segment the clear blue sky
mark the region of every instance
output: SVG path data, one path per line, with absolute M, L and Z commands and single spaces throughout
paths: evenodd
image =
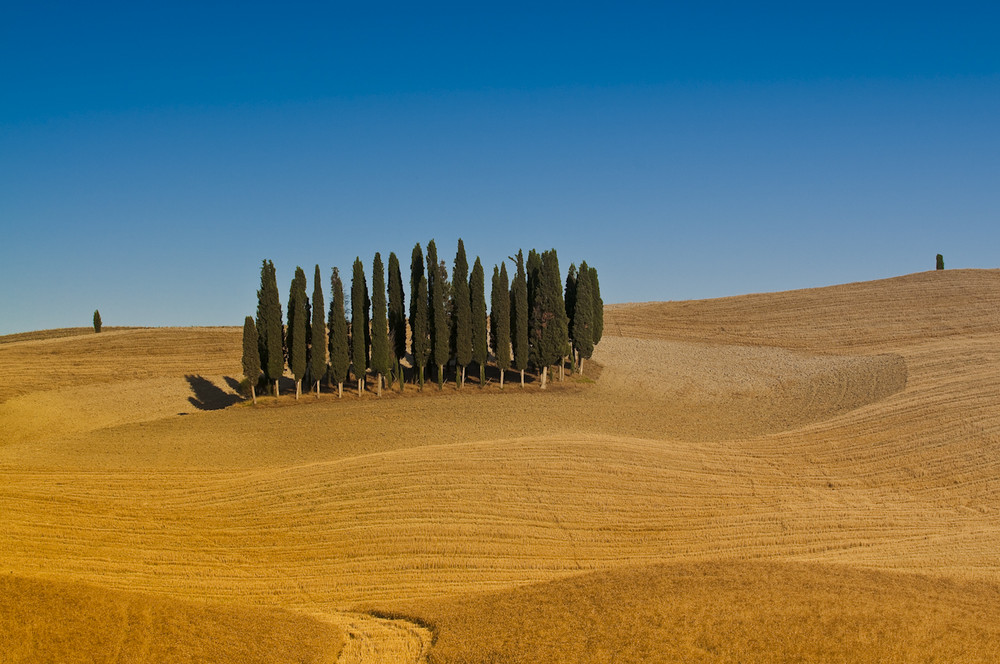
M 930 269 L 939 251 L 949 267 L 997 267 L 1000 263 L 1000 16 L 996 3 L 732 3 L 500 4 L 488 9 L 416 3 L 18 3 L 0 8 L 0 333 L 87 324 L 98 307 L 107 325 L 237 325 L 254 310 L 261 258 L 275 260 L 283 303 L 295 265 L 347 271 L 358 254 L 370 272 L 373 253 L 395 251 L 407 267 L 413 244 L 434 238 L 450 265 L 458 236 L 489 268 L 519 247 L 558 248 L 562 267 L 584 259 L 599 268 L 605 302 L 701 298 L 871 279 Z

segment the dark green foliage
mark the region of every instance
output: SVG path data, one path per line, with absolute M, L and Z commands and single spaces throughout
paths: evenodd
M 519 250 L 517 257 L 517 269 L 511 290 L 511 306 L 512 310 L 511 325 L 511 337 L 513 352 L 513 365 L 516 370 L 523 372 L 528 366 L 530 349 L 529 336 L 529 316 L 526 275 L 523 256 L 523 252 Z
M 495 265 L 492 279 L 490 324 L 491 332 L 491 343 L 497 366 L 502 372 L 510 367 L 511 359 L 510 332 L 510 301 L 508 277 L 504 263 L 499 269 Z
M 423 384 L 424 370 L 430 354 L 430 340 L 429 333 L 427 280 L 424 274 L 423 252 L 418 242 L 411 253 L 410 306 L 410 318 L 411 346 L 416 379 L 422 390 Z
M 428 243 L 427 252 L 427 274 L 429 297 L 431 353 L 432 361 L 438 368 L 438 381 L 439 389 L 443 387 L 443 365 L 448 361 L 450 333 L 446 311 L 446 301 L 449 290 L 446 269 L 443 264 L 437 261 L 436 243 L 432 240 Z
M 392 353 L 394 358 L 397 377 L 402 385 L 402 377 L 400 371 L 400 362 L 407 354 L 406 332 L 407 328 L 403 286 L 401 276 L 399 260 L 394 253 L 390 253 L 388 265 L 388 322 Z
M 578 276 L 575 264 L 571 264 L 569 268 L 565 284 L 565 306 L 570 328 L 572 331 L 575 311 L 578 283 Z
M 366 329 L 368 321 L 368 312 L 367 287 L 362 264 L 358 256 L 353 267 L 353 272 L 351 294 L 352 298 L 351 303 L 351 326 L 352 368 L 356 379 L 360 382 L 364 380 L 367 371 L 369 354 L 367 342 L 370 335 Z
M 373 269 L 371 340 L 372 338 L 371 355 L 371 369 L 382 377 L 390 374 L 393 364 L 393 360 L 388 337 L 386 291 L 384 271 L 384 266 L 380 255 L 377 251 L 374 258 Z
M 274 383 L 280 378 L 284 370 L 282 316 L 273 261 L 263 260 L 261 272 L 261 286 L 258 292 L 257 329 L 260 341 L 259 345 L 262 369 L 269 383 Z
M 944 270 L 944 260 L 942 254 L 936 254 L 936 270 Z
M 314 275 L 314 289 L 312 297 L 312 321 L 309 348 L 310 356 L 309 360 L 311 379 L 317 385 L 326 373 L 327 367 L 327 329 L 323 318 L 325 306 L 322 288 L 320 267 L 316 264 Z
M 289 307 L 289 334 L 288 341 L 289 367 L 296 381 L 301 381 L 305 374 L 307 366 L 307 356 L 306 332 L 309 327 L 306 305 L 306 278 L 302 269 L 297 266 L 292 284 Z
M 243 331 L 243 343 L 242 362 L 243 374 L 252 385 L 256 385 L 260 377 L 261 367 L 258 343 L 259 340 L 256 326 L 252 317 L 246 316 Z
M 594 311 L 591 281 L 591 274 L 585 260 L 581 264 L 575 290 L 576 310 L 571 323 L 572 338 L 574 347 L 582 359 L 589 359 L 592 355 L 594 346 L 593 337 L 593 315 Z
M 296 301 L 299 296 L 305 299 L 307 283 L 304 272 L 300 267 L 296 267 L 293 279 L 290 286 L 287 316 L 287 326 L 285 334 L 285 357 L 290 369 L 292 365 L 292 358 L 297 337 L 295 327 L 296 323 L 295 308 L 297 306 Z M 302 319 L 299 320 L 306 320 L 305 326 L 309 326 L 308 318 Z M 305 340 L 304 334 L 302 339 Z
M 456 360 L 456 370 L 461 373 L 472 360 L 471 304 L 470 300 L 468 276 L 468 265 L 463 241 L 459 239 L 452 277 L 452 350 L 453 356 Z M 457 374 L 456 381 L 461 385 Z
M 526 264 L 527 294 L 527 298 L 529 313 L 529 318 L 534 308 L 537 290 L 540 277 L 542 259 L 535 249 L 530 249 Z
M 100 315 L 99 310 L 95 310 L 93 317 L 93 326 L 96 333 L 100 333 L 102 326 L 101 316 Z
M 593 317 L 592 321 L 593 327 L 593 342 L 595 346 L 599 343 L 603 335 L 604 321 L 604 308 L 603 301 L 600 294 L 600 289 L 597 270 L 593 266 L 589 267 L 590 277 L 591 294 L 593 301 Z
M 471 318 L 471 330 L 472 360 L 478 364 L 480 369 L 480 388 L 485 384 L 485 365 L 488 358 L 488 348 L 487 315 L 485 297 L 485 280 L 483 268 L 478 256 L 472 270 L 469 283 Z
M 559 361 L 565 354 L 568 343 L 568 327 L 563 298 L 563 286 L 559 271 L 556 253 L 554 249 L 542 253 L 542 263 L 535 295 L 535 300 L 531 324 L 531 360 L 541 370 Z
M 350 355 L 348 329 L 343 284 L 337 268 L 333 268 L 331 280 L 331 298 L 329 318 L 329 333 L 330 377 L 333 382 L 341 386 L 348 376 L 350 362 Z

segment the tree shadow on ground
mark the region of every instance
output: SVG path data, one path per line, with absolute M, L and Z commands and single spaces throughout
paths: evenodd
M 209 380 L 199 375 L 187 375 L 185 377 L 195 394 L 188 399 L 191 404 L 200 410 L 221 410 L 243 400 L 239 395 L 227 392 L 215 385 Z

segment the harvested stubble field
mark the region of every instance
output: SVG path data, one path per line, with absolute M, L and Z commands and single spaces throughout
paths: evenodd
M 0 371 L 11 378 L 0 393 L 0 575 L 14 600 L 0 601 L 0 662 L 40 661 L 62 646 L 67 661 L 240 660 L 249 647 L 264 661 L 600 662 L 619 661 L 994 661 L 1000 629 L 1000 271 L 954 270 L 820 289 L 692 302 L 609 305 L 593 380 L 571 376 L 548 392 L 509 386 L 372 396 L 263 398 L 257 408 L 235 401 L 230 383 L 239 375 L 239 328 L 137 330 L 0 343 Z M 201 649 L 213 633 L 222 645 L 209 656 Z

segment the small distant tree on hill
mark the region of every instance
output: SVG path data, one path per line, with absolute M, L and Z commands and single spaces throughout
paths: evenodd
M 492 279 L 490 324 L 491 342 L 495 359 L 500 375 L 500 388 L 503 389 L 505 372 L 510 366 L 511 361 L 510 324 L 510 299 L 507 274 L 505 264 L 502 263 L 499 269 L 495 265 Z
M 480 389 L 485 385 L 485 368 L 488 357 L 488 344 L 487 317 L 485 297 L 485 280 L 483 268 L 479 257 L 477 257 L 471 273 L 469 284 L 471 317 L 472 355 L 472 360 L 478 364 L 480 372 Z
M 463 241 L 459 238 L 457 251 L 452 274 L 452 313 L 453 317 L 452 342 L 453 357 L 456 361 L 456 385 L 460 388 L 464 386 L 466 366 L 472 361 L 472 348 L 471 309 L 468 275 L 468 265 Z
M 256 405 L 256 386 L 261 374 L 260 358 L 258 346 L 258 333 L 252 317 L 246 315 L 243 332 L 243 345 L 242 362 L 243 374 L 249 385 L 253 403 Z
M 315 384 L 315 391 L 318 399 L 320 392 L 320 382 L 327 371 L 327 328 L 323 318 L 325 308 L 321 280 L 321 272 L 317 263 L 314 274 L 314 289 L 312 299 L 312 321 L 309 350 L 310 354 L 309 360 L 311 379 Z
M 96 333 L 100 333 L 102 326 L 101 316 L 100 315 L 99 310 L 95 310 L 93 317 L 93 326 Z
M 395 366 L 394 370 L 395 378 L 399 380 L 400 391 L 404 390 L 404 384 L 401 361 L 405 358 L 407 351 L 407 326 L 403 287 L 399 261 L 393 251 L 389 256 L 388 269 L 388 318 L 390 341 Z
M 522 389 L 524 386 L 524 373 L 528 365 L 530 357 L 529 326 L 529 315 L 526 274 L 523 256 L 523 252 L 519 250 L 516 260 L 517 269 L 511 289 L 511 337 L 513 352 L 513 367 L 520 372 L 520 382 Z
M 350 364 L 350 351 L 343 284 L 337 268 L 332 270 L 331 283 L 331 298 L 329 318 L 329 336 L 330 378 L 338 386 L 338 398 L 342 397 L 344 383 L 348 375 Z
M 386 289 L 385 285 L 384 268 L 380 254 L 376 252 L 373 265 L 372 307 L 371 356 L 371 366 L 376 375 L 376 387 L 377 395 L 381 398 L 383 377 L 389 374 L 392 369 L 392 356 L 389 344 L 387 321 Z
M 414 248 L 411 255 L 410 300 L 410 331 L 414 373 L 414 378 L 422 392 L 424 382 L 424 370 L 430 355 L 430 345 L 428 311 L 428 289 L 427 280 L 424 274 L 424 261 L 423 254 L 419 242 Z
M 303 270 L 297 266 L 292 286 L 291 299 L 289 304 L 290 316 L 290 332 L 288 341 L 289 367 L 296 381 L 296 401 L 301 396 L 301 384 L 307 369 L 307 331 L 309 327 L 309 323 L 307 311 L 306 280 Z
M 273 261 L 263 260 L 261 271 L 261 286 L 258 293 L 257 327 L 262 370 L 268 383 L 273 383 L 275 396 L 279 396 L 279 380 L 284 370 L 282 316 Z
M 943 255 L 939 253 L 936 256 L 936 270 L 944 270 L 944 262 Z
M 365 388 L 365 380 L 368 363 L 368 349 L 367 342 L 370 335 L 366 329 L 368 322 L 368 312 L 367 289 L 363 267 L 359 257 L 357 257 L 353 267 L 351 308 L 352 308 L 351 323 L 352 365 L 358 388 L 358 395 L 361 396 Z

